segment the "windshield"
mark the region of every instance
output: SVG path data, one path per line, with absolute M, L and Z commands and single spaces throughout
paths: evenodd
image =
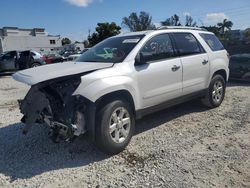
M 110 62 L 115 63 L 122 62 L 136 45 L 144 36 L 145 35 L 135 35 L 131 36 L 125 36 L 110 38 L 107 39 L 93 47 L 81 55 L 76 61 L 79 62 Z

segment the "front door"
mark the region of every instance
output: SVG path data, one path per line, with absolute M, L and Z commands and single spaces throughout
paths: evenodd
M 137 73 L 138 89 L 139 87 L 140 96 L 142 96 L 140 103 L 142 108 L 150 107 L 180 96 L 182 92 L 182 66 L 180 58 L 175 55 L 172 44 L 170 38 L 168 34 L 161 34 L 154 37 L 147 41 L 143 47 L 139 52 L 144 59 L 145 63 L 141 65 L 135 66 Z

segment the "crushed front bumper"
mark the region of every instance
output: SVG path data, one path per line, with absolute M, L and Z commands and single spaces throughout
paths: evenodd
M 57 142 L 61 139 L 68 140 L 85 133 L 87 131 L 87 127 L 86 122 L 88 122 L 89 131 L 93 130 L 92 126 L 94 126 L 94 119 L 93 112 L 95 115 L 95 108 L 93 108 L 94 104 L 89 101 L 81 96 L 72 96 L 72 94 L 75 90 L 78 85 L 79 85 L 78 80 L 69 80 L 37 85 L 33 85 L 23 100 L 19 102 L 20 110 L 23 115 L 22 122 L 25 123 L 25 127 L 23 129 L 23 133 L 26 134 L 35 123 L 45 124 L 51 128 L 51 138 Z

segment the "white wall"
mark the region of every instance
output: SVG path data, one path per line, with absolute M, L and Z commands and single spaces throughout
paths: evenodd
M 20 50 L 19 51 L 32 49 L 37 51 L 40 52 L 48 52 L 52 50 L 50 49 L 61 47 L 61 38 L 57 36 L 4 36 L 2 40 L 2 45 L 3 51 L 18 50 Z M 50 44 L 50 40 L 55 40 L 55 44 Z

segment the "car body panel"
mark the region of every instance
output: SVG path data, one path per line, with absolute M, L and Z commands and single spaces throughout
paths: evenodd
M 210 64 L 207 53 L 201 53 L 203 54 L 192 55 L 184 57 L 181 57 L 181 61 L 183 66 L 183 95 L 189 94 L 193 92 L 199 91 L 204 89 L 207 88 L 207 81 L 209 78 L 209 68 Z
M 241 80 L 250 81 L 250 54 L 239 54 L 231 56 L 229 65 L 230 69 L 230 79 L 236 79 Z
M 18 81 L 21 82 L 25 83 L 29 85 L 34 85 L 38 83 L 56 78 L 72 75 L 78 74 L 86 72 L 103 68 L 110 67 L 114 64 L 112 63 L 89 63 L 70 62 L 66 63 L 60 63 L 42 66 L 24 70 L 18 72 L 13 75 L 13 78 Z
M 136 75 L 137 87 L 139 88 L 141 104 L 142 104 L 141 108 L 145 108 L 161 103 L 162 101 L 166 101 L 182 95 L 182 64 L 179 57 L 175 57 L 177 58 L 170 59 L 163 61 L 148 63 L 144 65 L 136 66 L 134 74 Z M 172 71 L 173 66 L 177 66 L 180 67 L 177 71 Z

